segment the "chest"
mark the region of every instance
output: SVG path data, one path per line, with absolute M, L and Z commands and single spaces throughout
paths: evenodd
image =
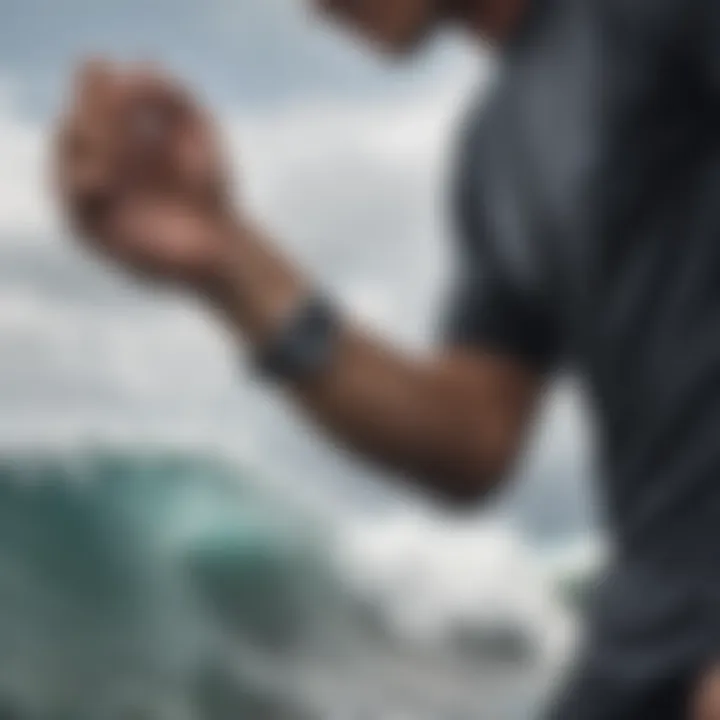
M 570 335 L 577 336 L 580 328 L 591 327 L 608 294 L 633 293 L 633 288 L 620 287 L 637 281 L 636 262 L 645 263 L 644 256 L 662 254 L 662 226 L 682 203 L 684 178 L 691 176 L 706 145 L 706 117 L 697 88 L 688 80 L 685 67 L 673 52 L 665 52 L 659 32 L 646 33 L 618 21 L 611 12 L 604 13 L 597 3 L 575 0 L 540 29 L 531 42 L 511 55 L 488 107 L 477 145 L 484 180 L 484 211 L 501 260 L 517 278 L 518 283 L 550 297 Z

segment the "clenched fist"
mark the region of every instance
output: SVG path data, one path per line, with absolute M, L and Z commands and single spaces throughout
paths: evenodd
M 218 138 L 211 121 L 188 93 L 156 71 L 138 67 L 125 68 L 98 61 L 86 63 L 77 73 L 70 106 L 59 131 L 56 154 L 56 174 L 62 204 L 75 230 L 87 243 L 134 271 L 173 282 L 196 283 L 204 281 L 223 260 L 229 233 L 223 231 L 230 218 L 229 187 Z

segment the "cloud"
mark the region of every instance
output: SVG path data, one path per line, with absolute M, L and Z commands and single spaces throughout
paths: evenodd
M 0 242 L 12 242 L 19 236 L 40 236 L 48 233 L 52 227 L 52 211 L 47 192 L 47 151 L 48 133 L 39 123 L 23 121 L 18 113 L 16 89 L 9 81 L 0 82 L 0 179 Z
M 345 34 L 319 20 L 310 0 L 193 0 L 103 0 L 90 3 L 85 0 L 3 0 L 4 22 L 0 27 L 0 67 L 23 83 L 24 108 L 42 114 L 56 106 L 74 63 L 87 54 L 103 53 L 114 58 L 132 60 L 150 58 L 172 68 L 221 106 L 241 97 L 243 106 L 257 108 L 289 99 L 303 100 L 332 97 L 348 99 L 394 98 L 400 93 L 413 95 L 423 91 L 429 81 L 442 81 L 476 64 L 475 54 L 465 44 L 446 38 L 438 39 L 416 63 L 387 62 L 387 58 L 375 57 Z
M 452 520 L 414 511 L 402 513 L 383 522 L 349 524 L 337 549 L 337 564 L 357 594 L 382 609 L 386 622 L 398 635 L 414 642 L 433 643 L 452 640 L 455 633 L 473 628 L 519 627 L 537 642 L 547 661 L 561 657 L 572 639 L 572 623 L 556 603 L 555 590 L 535 551 L 508 524 Z
M 42 169 L 47 127 L 20 114 L 17 89 L 7 83 L 0 104 L 0 154 L 10 160 L 0 168 L 0 385 L 4 400 L 0 416 L 0 435 L 4 441 L 51 441 L 58 438 L 119 436 L 213 440 L 236 449 L 240 446 L 270 472 L 290 474 L 301 465 L 309 475 L 337 483 L 335 476 L 356 474 L 320 441 L 308 439 L 295 417 L 243 376 L 240 354 L 208 319 L 188 302 L 143 291 L 66 242 L 49 201 Z M 223 117 L 230 145 L 243 175 L 244 196 L 249 208 L 271 221 L 288 252 L 315 271 L 320 281 L 334 288 L 350 306 L 388 329 L 406 331 L 432 315 L 419 307 L 432 304 L 429 278 L 437 266 L 431 255 L 442 241 L 424 226 L 435 211 L 419 195 L 430 198 L 435 163 L 439 161 L 442 114 L 424 100 L 368 107 L 323 103 L 311 108 L 299 106 L 253 114 L 226 109 Z
M 229 343 L 209 317 L 185 300 L 145 292 L 66 243 L 52 209 L 42 171 L 47 127 L 20 114 L 17 89 L 6 83 L 0 97 L 0 155 L 10 159 L 0 167 L 0 386 L 5 402 L 0 414 L 0 439 L 102 436 L 197 438 L 239 449 L 269 473 L 294 477 L 299 467 L 315 483 L 360 496 L 352 487 L 371 487 L 366 478 L 383 476 L 351 461 L 308 430 L 295 412 L 245 375 L 240 351 Z M 445 205 L 454 130 L 478 79 L 461 73 L 409 96 L 394 99 L 293 101 L 263 109 L 228 106 L 220 113 L 238 180 L 240 202 L 269 225 L 282 248 L 353 311 L 397 341 L 412 347 L 430 345 L 451 266 L 452 250 Z M 576 412 L 565 400 L 577 396 L 573 390 L 560 395 L 550 419 L 542 423 L 546 436 L 525 475 L 532 479 L 512 501 L 514 510 L 527 525 L 545 533 L 562 516 L 573 529 L 587 523 L 576 475 L 585 474 L 585 465 L 571 461 L 581 446 Z
M 227 109 L 223 116 L 229 147 L 243 187 L 241 202 L 275 229 L 280 244 L 359 313 L 390 332 L 415 338 L 429 332 L 449 250 L 441 231 L 439 189 L 447 144 L 462 88 L 460 83 L 439 96 L 398 103 L 350 106 L 325 102 L 315 106 L 291 106 L 278 111 L 241 115 Z M 56 379 L 61 368 L 88 381 L 99 374 L 131 396 L 145 392 L 151 399 L 176 380 L 182 396 L 190 393 L 204 373 L 196 372 L 188 385 L 179 381 L 185 358 L 197 359 L 197 347 L 210 347 L 207 356 L 220 355 L 219 342 L 211 343 L 187 318 L 193 316 L 186 303 L 165 299 L 178 316 L 158 322 L 158 299 L 142 292 L 66 243 L 57 218 L 53 215 L 43 171 L 47 130 L 37 123 L 21 119 L 14 92 L 6 90 L 0 108 L 1 153 L 11 160 L 0 169 L 0 323 L 4 332 L 5 358 L 13 358 L 8 346 L 44 348 L 35 363 L 20 364 L 12 373 L 1 357 L 6 379 L 18 380 L 15 370 L 30 379 L 32 367 Z M 95 372 L 83 364 L 83 343 L 89 337 L 107 358 Z M 226 388 L 234 377 L 228 368 L 221 376 Z M 175 351 L 178 358 L 166 368 Z
M 228 125 L 247 203 L 276 230 L 281 243 L 325 284 L 346 298 L 353 307 L 390 330 L 416 336 L 428 331 L 448 272 L 452 246 L 449 240 L 446 200 L 452 142 L 468 90 L 467 78 L 461 78 L 443 92 L 393 103 L 323 104 L 290 108 L 274 116 L 239 118 Z

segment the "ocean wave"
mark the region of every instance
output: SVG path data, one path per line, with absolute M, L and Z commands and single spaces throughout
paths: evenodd
M 548 619 L 521 610 L 503 619 L 487 614 L 490 602 L 498 602 L 488 591 L 489 566 L 484 570 L 470 561 L 489 536 L 467 543 L 469 528 L 452 540 L 437 527 L 404 521 L 398 526 L 344 523 L 339 526 L 288 500 L 282 492 L 236 464 L 210 455 L 135 447 L 118 450 L 100 449 L 60 453 L 36 448 L 0 456 L 0 702 L 21 717 L 54 718 L 163 717 L 272 719 L 335 718 L 433 718 L 458 716 L 498 718 L 537 669 L 537 626 Z M 433 615 L 437 636 L 430 638 L 410 622 L 412 587 L 426 621 Z M 450 574 L 459 569 L 467 576 L 463 588 L 449 586 Z M 484 589 L 472 597 L 472 573 Z M 456 557 L 461 543 L 465 548 L 464 560 Z M 489 552 L 499 554 L 497 540 Z

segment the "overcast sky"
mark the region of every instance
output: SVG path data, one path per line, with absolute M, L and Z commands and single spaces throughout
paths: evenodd
M 181 442 L 230 448 L 253 466 L 300 486 L 334 487 L 344 499 L 364 504 L 385 497 L 372 471 L 327 448 L 278 397 L 248 380 L 241 349 L 232 346 L 202 311 L 181 300 L 154 295 L 82 256 L 62 235 L 48 198 L 44 169 L 48 129 L 59 106 L 75 59 L 89 52 L 162 61 L 198 87 L 222 119 L 237 171 L 242 200 L 275 231 L 281 245 L 358 315 L 411 349 L 430 343 L 452 268 L 452 242 L 445 205 L 453 131 L 467 103 L 481 91 L 492 71 L 489 59 L 454 38 L 440 38 L 418 62 L 389 65 L 320 25 L 293 0 L 0 0 L 0 431 L 3 443 L 73 443 L 108 439 Z M 574 392 L 564 389 L 542 427 L 542 445 L 523 474 L 529 477 L 509 505 L 527 528 L 543 533 L 587 527 L 587 450 Z

